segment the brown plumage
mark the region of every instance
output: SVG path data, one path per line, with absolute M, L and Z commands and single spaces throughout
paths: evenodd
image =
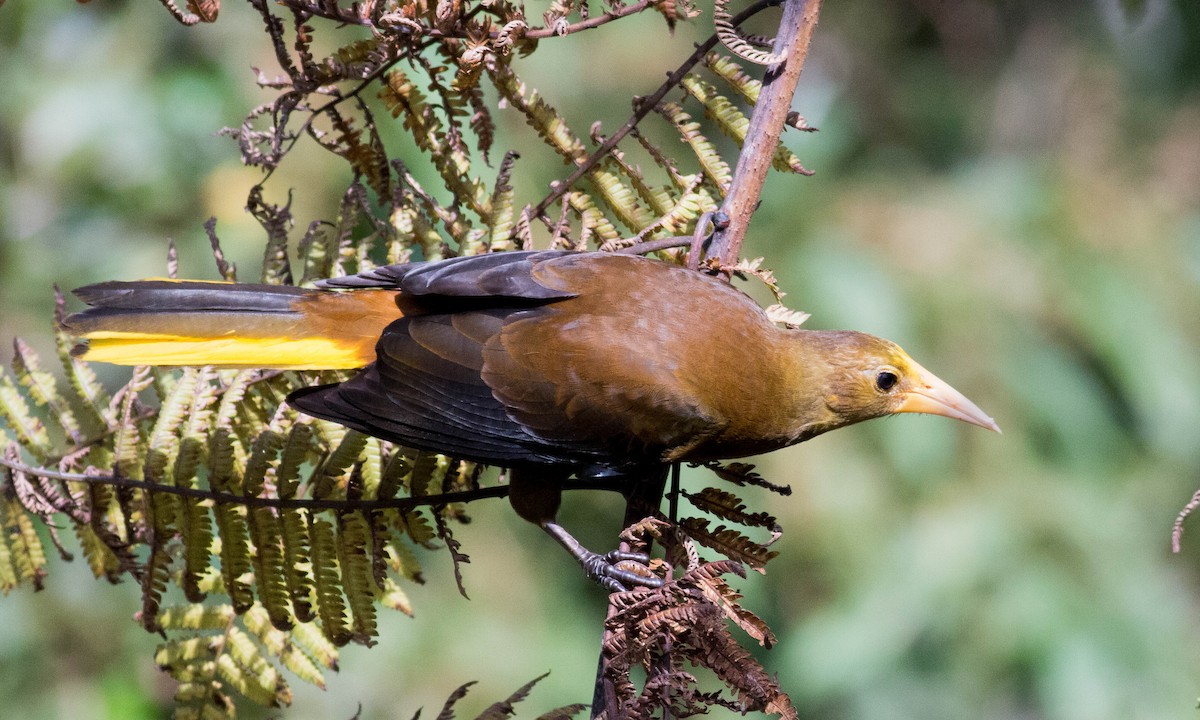
M 723 281 L 674 265 L 630 255 L 559 252 L 514 252 L 381 268 L 356 276 L 325 281 L 323 291 L 259 290 L 263 302 L 230 303 L 216 286 L 199 286 L 209 297 L 143 309 L 140 318 L 164 332 L 167 314 L 216 317 L 227 330 L 223 337 L 263 339 L 278 331 L 262 327 L 283 322 L 329 340 L 349 357 L 366 356 L 363 337 L 375 336 L 374 361 L 347 382 L 297 391 L 288 400 L 298 409 L 401 444 L 513 469 L 513 507 L 552 533 L 610 587 L 640 580 L 610 569 L 580 547 L 554 522 L 560 483 L 569 476 L 656 475 L 672 462 L 734 458 L 775 450 L 841 426 L 897 412 L 931 412 L 998 429 L 975 405 L 917 364 L 892 342 L 855 332 L 782 329 L 769 321 L 759 305 Z M 137 303 L 126 300 L 123 314 L 103 299 L 117 284 L 81 289 L 80 295 L 96 306 L 65 321 L 83 337 L 106 337 L 105 321 L 126 332 L 138 326 Z M 269 365 L 304 368 L 305 360 L 279 351 Z M 111 351 L 102 359 L 133 364 L 140 358 Z M 223 364 L 251 364 L 246 359 L 227 354 Z M 119 285 L 136 293 L 138 283 Z

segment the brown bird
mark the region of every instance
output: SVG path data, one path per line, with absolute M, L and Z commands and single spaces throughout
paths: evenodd
M 65 328 L 87 342 L 83 358 L 120 364 L 187 365 L 307 369 L 364 368 L 347 382 L 298 390 L 287 401 L 299 410 L 398 444 L 510 469 L 511 503 L 522 517 L 541 526 L 567 548 L 599 582 L 610 588 L 656 582 L 614 566 L 626 555 L 600 556 L 585 549 L 555 521 L 561 486 L 568 478 L 662 475 L 670 463 L 737 458 L 775 450 L 863 420 L 904 412 L 935 413 L 999 431 L 995 423 L 968 399 L 914 361 L 894 343 L 859 332 L 784 329 L 771 322 L 755 301 L 723 281 L 679 266 L 632 255 L 551 251 L 502 253 L 383 267 L 358 275 L 324 281 L 318 289 L 169 280 L 101 283 L 75 291 L 92 308 L 65 318 Z

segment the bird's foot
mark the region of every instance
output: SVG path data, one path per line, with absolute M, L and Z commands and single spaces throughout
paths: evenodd
M 625 592 L 631 587 L 659 588 L 664 584 L 663 579 L 654 574 L 649 567 L 650 558 L 646 554 L 614 550 L 602 555 L 588 550 L 584 550 L 577 558 L 589 578 L 611 592 Z
M 589 578 L 611 592 L 624 592 L 630 587 L 641 587 L 656 588 L 662 586 L 665 581 L 652 572 L 649 566 L 650 559 L 647 554 L 620 550 L 615 550 L 602 555 L 587 549 L 558 523 L 552 520 L 541 523 L 542 528 L 553 537 L 581 564 Z

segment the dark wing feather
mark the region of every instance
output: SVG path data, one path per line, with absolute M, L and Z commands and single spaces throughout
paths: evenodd
M 136 281 L 110 281 L 78 288 L 72 292 L 90 306 L 96 307 L 100 311 L 108 310 L 169 311 L 224 311 L 288 313 L 294 311 L 292 306 L 296 299 L 310 292 L 298 287 L 227 283 L 222 282 L 153 280 Z
M 506 466 L 530 464 L 580 464 L 596 453 L 569 443 L 548 443 L 531 434 L 511 416 L 481 377 L 483 343 L 499 332 L 511 310 L 496 309 L 448 315 L 428 315 L 398 320 L 387 328 L 376 347 L 377 361 L 350 380 L 339 385 L 297 391 L 288 400 L 300 410 L 406 446 L 440 452 L 475 461 Z
M 537 264 L 571 253 L 568 251 L 519 251 L 460 257 L 435 262 L 402 264 L 380 267 L 358 275 L 322 281 L 319 286 L 329 288 L 362 288 L 369 287 L 399 289 L 406 296 L 435 302 L 436 298 L 485 299 L 494 306 L 513 300 L 544 302 L 572 297 L 573 293 L 552 288 L 538 282 L 533 276 Z

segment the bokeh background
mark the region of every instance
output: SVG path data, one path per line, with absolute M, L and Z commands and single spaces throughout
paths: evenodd
M 1200 664 L 1200 517 L 1190 524 L 1180 556 L 1169 552 L 1172 521 L 1200 483 L 1200 9 L 1195 0 L 1020 2 L 843 0 L 826 6 L 795 106 L 821 132 L 788 140 L 817 177 L 772 176 L 745 249 L 777 270 L 792 306 L 813 313 L 812 326 L 854 328 L 890 337 L 997 417 L 1003 437 L 934 418 L 907 417 L 857 426 L 760 460 L 763 474 L 796 489 L 791 498 L 750 497 L 779 516 L 787 531 L 768 575 L 744 582 L 747 599 L 779 633 L 779 646 L 761 654 L 807 718 L 1195 719 Z M 162 274 L 166 238 L 177 240 L 184 275 L 215 277 L 201 223 L 214 215 L 227 252 L 252 280 L 261 254 L 262 233 L 241 208 L 257 174 L 241 167 L 234 143 L 214 133 L 270 97 L 254 87 L 251 66 L 275 71 L 258 24 L 244 4 L 228 0 L 216 25 L 184 29 L 150 0 L 98 0 L 88 3 L 9 0 L 0 10 L 0 330 L 48 350 L 53 286 Z M 551 543 L 495 501 L 471 507 L 475 521 L 457 533 L 474 562 L 465 569 L 470 602 L 456 595 L 447 554 L 425 554 L 427 585 L 412 591 L 417 617 L 385 616 L 380 646 L 347 649 L 326 693 L 295 682 L 296 704 L 285 713 L 243 708 L 243 717 L 334 718 L 409 718 L 421 706 L 434 715 L 453 687 L 478 679 L 461 712 L 466 717 L 549 669 L 520 716 L 590 699 L 604 600 Z M 16 718 L 158 718 L 169 713 L 171 687 L 152 666 L 154 639 L 133 623 L 138 589 L 95 583 L 82 563 L 54 563 L 46 592 L 18 591 L 0 601 L 0 715 Z M 701 18 L 666 40 L 661 20 L 649 16 L 544 45 L 518 69 L 581 128 L 599 118 L 611 129 L 627 115 L 629 95 L 648 92 L 709 28 L 710 6 Z M 315 151 L 288 159 L 270 188 L 277 202 L 293 187 L 299 221 L 330 216 L 348 178 L 342 165 Z M 621 512 L 613 497 L 577 493 L 563 516 L 593 546 L 609 545 Z M 522 201 L 534 200 L 562 166 L 534 148 L 518 168 Z M 502 112 L 499 146 L 520 133 L 520 119 Z

